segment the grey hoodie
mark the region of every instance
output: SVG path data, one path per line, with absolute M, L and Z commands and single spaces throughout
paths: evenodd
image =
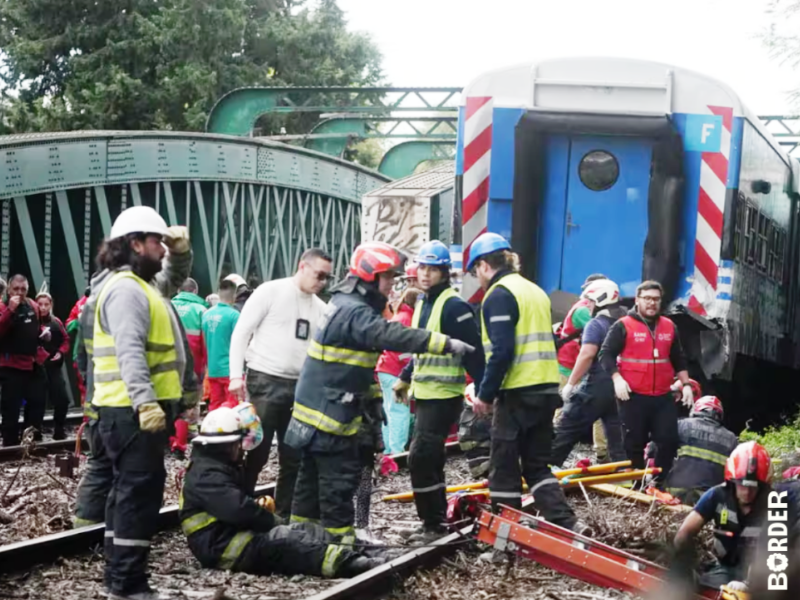
M 146 360 L 145 345 L 150 326 L 149 303 L 147 296 L 138 283 L 129 279 L 121 279 L 108 291 L 100 315 L 100 324 L 103 330 L 114 337 L 117 357 L 121 375 L 135 410 L 144 403 L 156 401 L 156 397 Z M 192 263 L 192 252 L 181 254 L 166 254 L 162 270 L 155 276 L 153 283 L 162 295 L 165 303 L 169 302 L 168 298 L 175 294 L 180 286 L 190 274 Z M 98 297 L 113 272 L 105 269 L 91 279 L 91 294 L 81 314 L 82 339 L 93 339 L 94 316 Z M 178 367 L 182 382 L 186 364 L 186 355 L 180 328 L 174 313 L 167 304 L 175 339 Z M 87 402 L 91 402 L 93 386 L 93 362 L 88 359 L 86 367 Z

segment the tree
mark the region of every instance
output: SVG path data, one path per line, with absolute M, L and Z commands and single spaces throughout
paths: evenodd
M 381 56 L 368 36 L 348 31 L 344 15 L 334 0 L 321 0 L 313 10 L 302 0 L 124 0 L 116 3 L 93 0 L 6 0 L 0 4 L 0 77 L 19 97 L 7 97 L 3 120 L 11 131 L 36 131 L 82 129 L 150 129 L 203 130 L 209 109 L 220 96 L 236 87 L 274 85 L 321 85 L 357 86 L 381 84 Z M 307 120 L 316 120 L 315 114 L 280 121 L 291 134 Z
M 770 0 L 767 6 L 767 12 L 770 16 L 770 24 L 767 30 L 763 33 L 762 40 L 769 50 L 771 55 L 782 63 L 787 64 L 794 69 L 800 68 L 800 40 L 795 32 L 800 21 L 800 0 Z M 790 96 L 791 100 L 796 103 L 800 102 L 800 89 L 796 89 Z

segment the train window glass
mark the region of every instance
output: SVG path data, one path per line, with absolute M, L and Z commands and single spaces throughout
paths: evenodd
M 768 250 L 767 255 L 766 271 L 769 277 L 775 277 L 777 270 L 776 260 L 777 258 L 777 249 L 779 232 L 773 225 L 772 221 L 769 221 L 767 228 L 768 233 L 767 236 L 767 246 Z
M 777 281 L 782 283 L 784 278 L 784 256 L 786 236 L 785 231 L 776 229 L 775 260 L 775 266 L 773 276 Z
M 748 203 L 746 211 L 747 213 L 745 235 L 745 263 L 752 265 L 755 263 L 756 237 L 757 219 L 758 213 L 756 208 Z
M 734 223 L 734 258 L 737 260 L 742 261 L 744 257 L 744 237 L 746 208 L 747 204 L 744 195 L 740 193 L 736 203 L 736 213 Z
M 619 165 L 615 156 L 604 150 L 594 150 L 587 153 L 581 160 L 578 167 L 578 172 L 580 179 L 585 186 L 591 190 L 596 191 L 602 191 L 611 188 L 616 182 L 619 176 Z
M 758 218 L 757 245 L 757 268 L 761 271 L 766 271 L 767 267 L 768 245 L 768 238 L 767 233 L 768 223 L 768 219 L 763 213 L 759 213 Z

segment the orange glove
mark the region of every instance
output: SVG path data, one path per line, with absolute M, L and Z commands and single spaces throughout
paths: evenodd
M 262 508 L 266 510 L 271 513 L 275 513 L 275 503 L 274 499 L 270 496 L 265 495 L 260 497 L 256 499 L 256 503 Z

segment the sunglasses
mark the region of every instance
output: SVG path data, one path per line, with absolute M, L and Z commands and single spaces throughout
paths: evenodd
M 307 267 L 313 272 L 317 280 L 321 282 L 329 282 L 335 279 L 334 275 L 321 270 L 314 269 L 306 263 Z

